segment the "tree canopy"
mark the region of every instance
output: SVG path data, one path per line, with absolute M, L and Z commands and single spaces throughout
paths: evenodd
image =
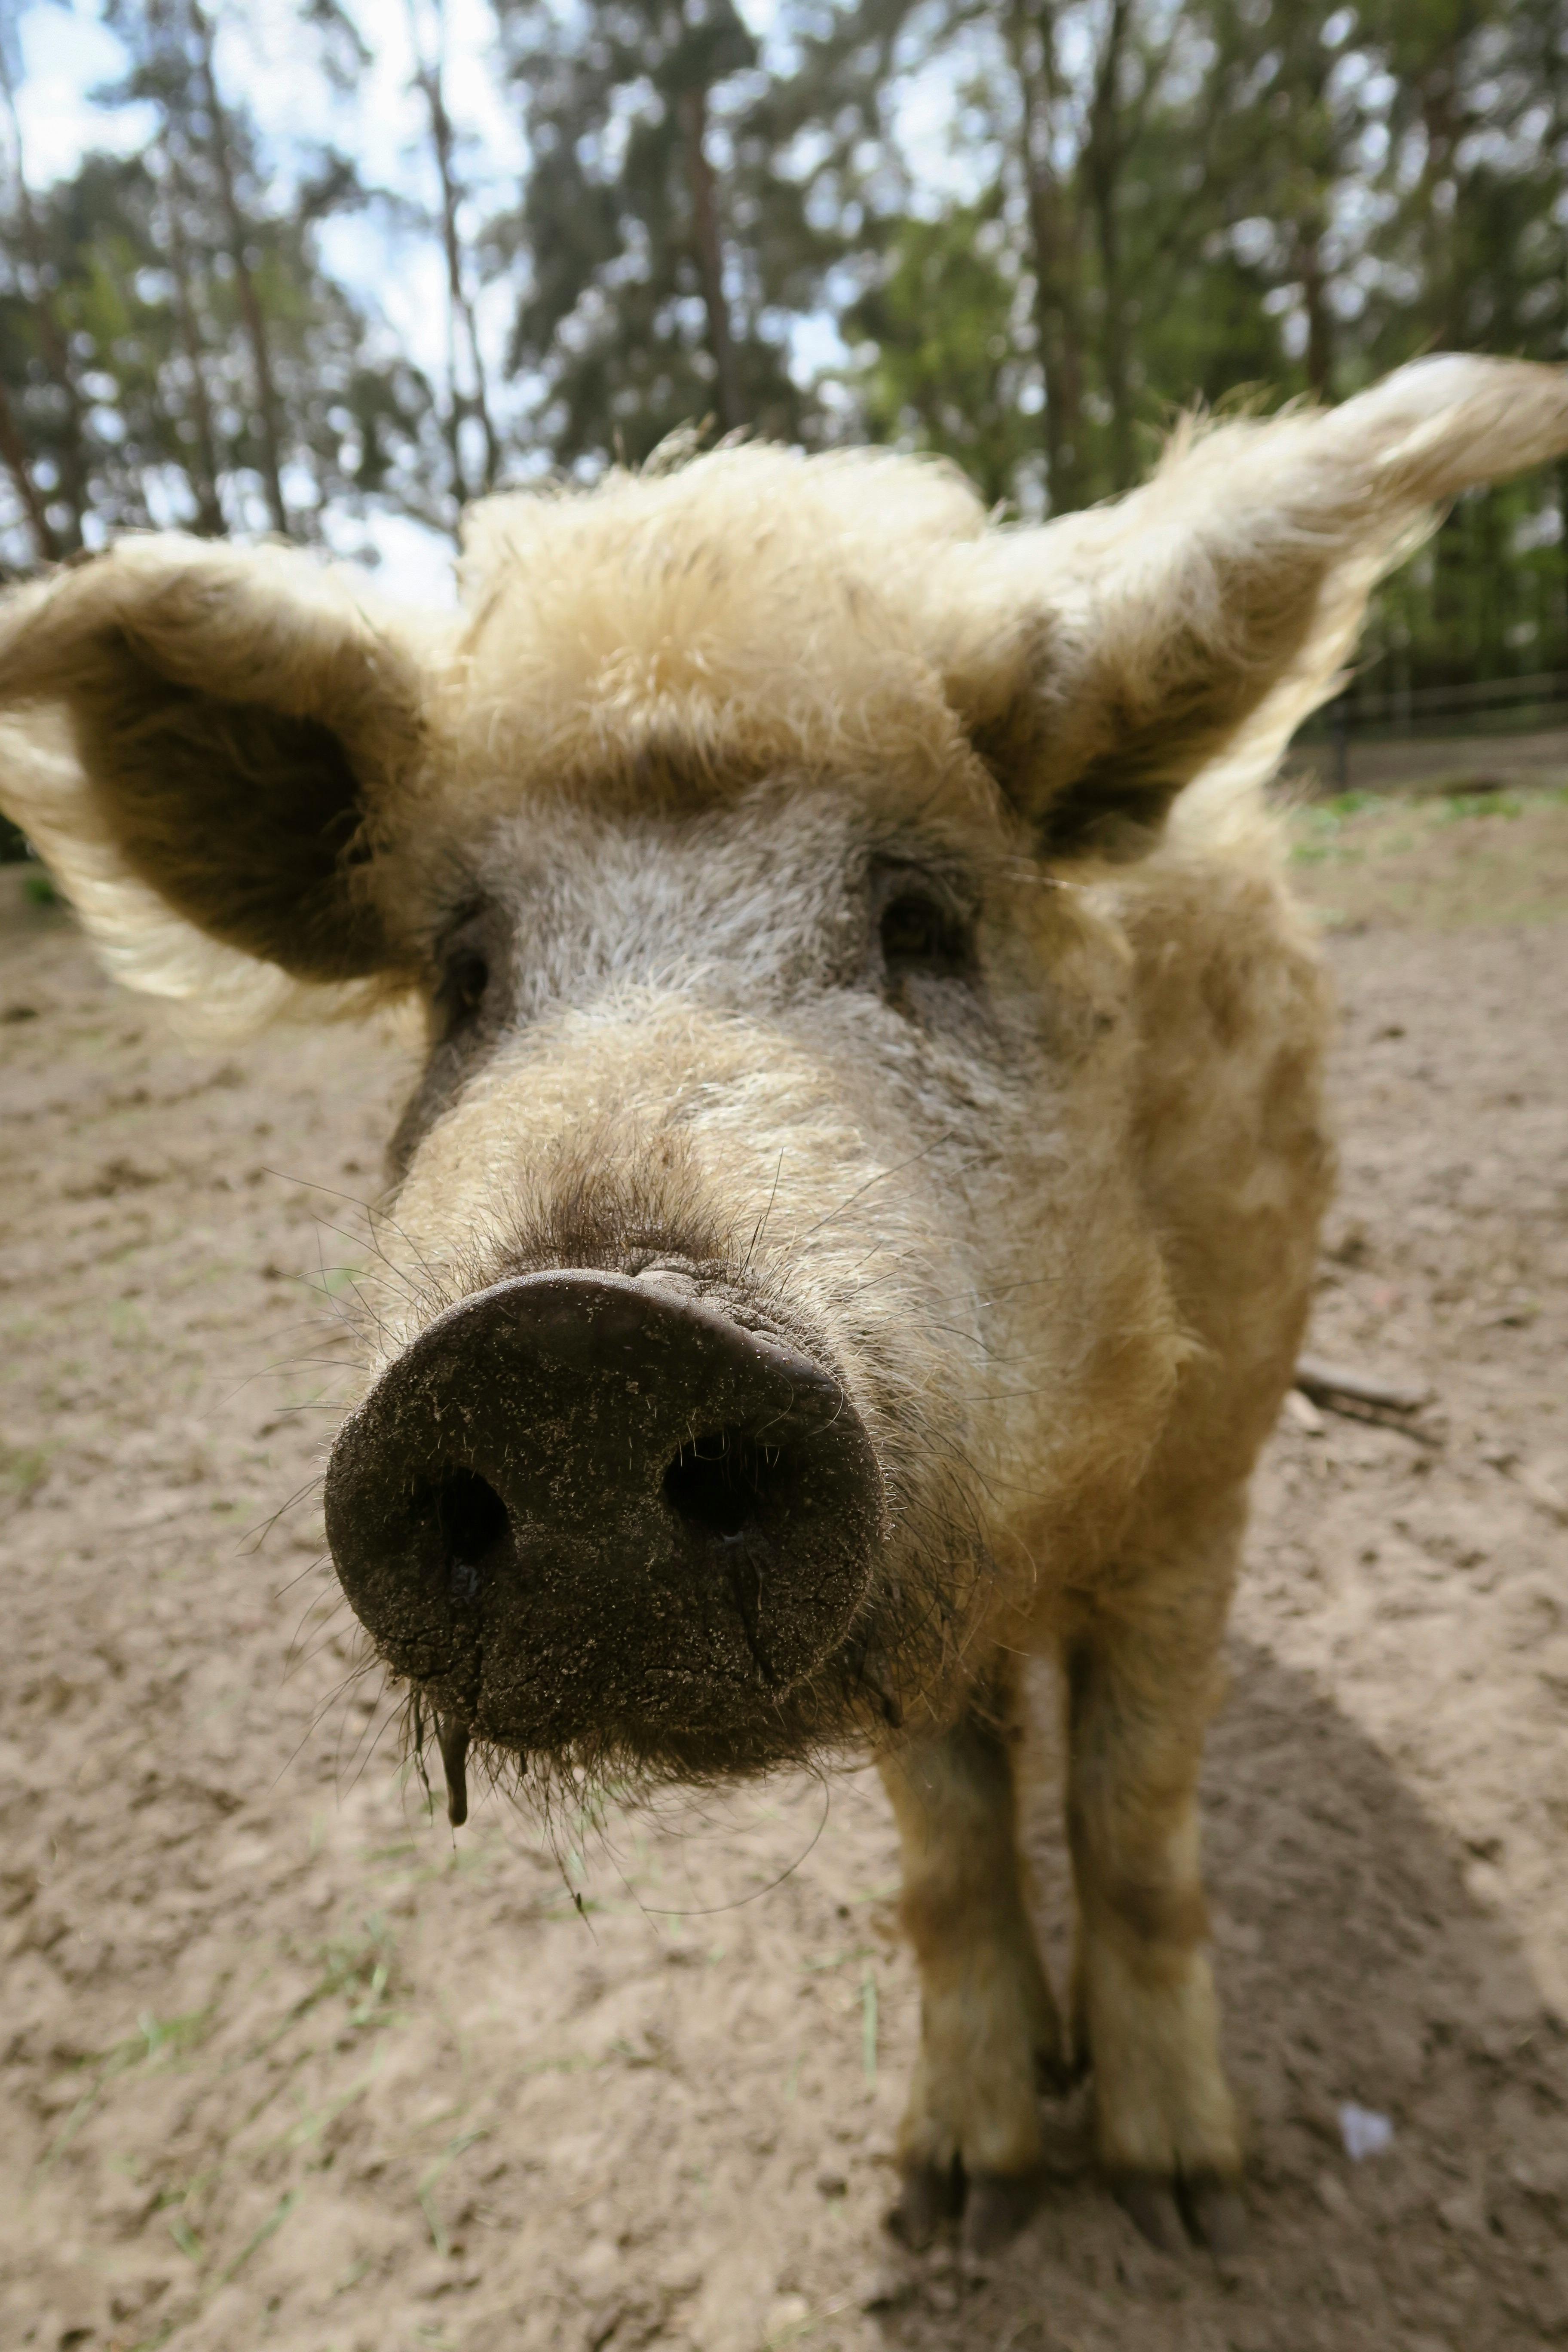
M 1180 405 L 1346 394 L 1403 359 L 1443 346 L 1561 358 L 1568 328 L 1568 0 L 477 0 L 448 22 L 449 0 L 405 0 L 396 34 L 412 128 L 405 169 L 371 168 L 368 79 L 393 29 L 364 0 L 290 0 L 288 72 L 344 135 L 311 141 L 247 89 L 244 0 L 99 0 L 121 69 L 93 91 L 75 164 L 45 179 L 29 168 L 26 60 L 30 23 L 55 0 L 9 0 L 0 32 L 7 142 L 0 199 L 0 556 L 18 570 L 149 522 L 212 533 L 272 531 L 373 551 L 393 524 L 449 536 L 464 500 L 497 484 L 640 461 L 677 429 L 754 432 L 818 446 L 866 437 L 946 453 L 995 501 L 1033 516 L 1084 505 L 1134 481 Z M 1378 643 L 1406 683 L 1568 667 L 1563 482 L 1553 474 L 1468 503 L 1380 609 Z M 459 94 L 474 45 L 522 161 L 500 172 Z M 414 334 L 388 315 L 389 285 L 429 287 Z M 111 136 L 131 108 L 145 137 Z

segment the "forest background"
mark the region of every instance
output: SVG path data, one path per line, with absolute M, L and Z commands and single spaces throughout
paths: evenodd
M 639 461 L 677 427 L 752 431 L 818 447 L 870 438 L 947 453 L 991 499 L 1029 517 L 1080 507 L 1136 480 L 1180 406 L 1343 395 L 1420 352 L 1448 347 L 1561 359 L 1568 334 L 1568 0 L 0 0 L 0 564 L 16 573 L 149 523 L 216 536 L 280 533 L 380 565 L 389 589 L 447 600 L 459 509 L 489 488 Z M 1463 500 L 1422 558 L 1383 594 L 1357 691 L 1389 698 L 1568 672 L 1568 468 Z

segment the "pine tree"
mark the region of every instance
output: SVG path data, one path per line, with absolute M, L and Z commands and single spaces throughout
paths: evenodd
M 790 370 L 790 323 L 776 273 L 758 268 L 759 257 L 777 257 L 780 210 L 787 215 L 796 251 L 811 248 L 793 188 L 772 174 L 766 94 L 753 42 L 730 0 L 599 0 L 567 14 L 541 0 L 499 0 L 505 58 L 522 99 L 533 167 L 517 216 L 497 232 L 523 278 L 510 352 L 511 367 L 533 385 L 535 430 L 558 464 L 597 463 L 616 452 L 638 461 L 676 428 L 708 419 L 721 432 L 742 426 L 786 440 L 799 435 L 805 408 Z

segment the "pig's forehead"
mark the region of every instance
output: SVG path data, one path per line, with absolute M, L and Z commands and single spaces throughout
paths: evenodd
M 776 449 L 722 450 L 660 478 L 618 476 L 587 495 L 495 498 L 473 511 L 466 538 L 463 619 L 440 666 L 436 712 L 441 791 L 479 816 L 557 794 L 623 809 L 724 803 L 781 777 L 861 793 L 885 814 L 929 810 L 991 830 L 997 818 L 996 792 L 955 710 L 950 685 L 952 625 L 939 583 L 978 553 L 986 521 L 971 490 L 950 470 L 877 452 L 805 459 Z

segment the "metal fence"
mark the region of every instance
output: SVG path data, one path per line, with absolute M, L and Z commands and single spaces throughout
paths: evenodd
M 1314 762 L 1335 791 L 1350 784 L 1352 750 L 1418 741 L 1437 747 L 1452 745 L 1457 755 L 1466 744 L 1484 738 L 1490 744 L 1568 730 L 1568 669 L 1463 682 L 1379 689 L 1367 677 L 1359 677 L 1309 721 L 1295 739 L 1299 750 L 1315 754 Z

